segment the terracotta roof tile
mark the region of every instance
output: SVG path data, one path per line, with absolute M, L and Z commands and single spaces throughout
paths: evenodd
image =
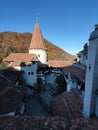
M 27 65 L 31 62 L 35 61 L 39 61 L 38 60 L 35 54 L 23 53 L 11 53 L 8 57 L 3 60 L 5 62 L 12 62 L 12 66 L 26 65 Z
M 82 113 L 81 110 L 82 112 L 83 102 L 77 91 L 72 91 L 70 92 L 65 92 L 55 98 L 52 102 L 52 111 L 54 116 L 60 116 L 72 118 L 70 117 L 82 117 Z
M 3 115 L 1 114 L 6 114 L 10 112 L 15 112 L 18 107 L 24 96 L 24 95 L 23 91 L 20 91 L 22 90 L 17 88 L 7 80 L 0 75 L 0 114 Z
M 7 68 L 6 68 L 0 71 L 1 76 L 2 75 L 14 84 L 15 84 L 21 74 L 21 71 L 16 70 L 13 68 L 9 67 Z
M 81 68 L 77 66 L 71 65 L 73 66 L 70 66 L 62 68 L 63 73 L 66 75 L 69 73 L 72 75 L 70 76 L 74 76 L 73 77 L 78 79 L 84 83 L 85 83 L 85 69 Z
M 15 112 L 19 105 L 22 100 L 22 97 L 21 93 L 20 93 L 13 88 L 9 87 L 9 90 L 8 88 L 4 88 L 7 90 L 0 96 L 0 114 L 6 114 L 10 112 Z
M 66 107 L 64 103 L 63 97 L 60 95 L 56 97 L 52 102 L 52 112 L 53 116 L 58 116 L 69 117 L 69 111 Z
M 22 116 L 20 117 L 4 117 L 0 118 L 0 129 L 3 130 L 5 129 L 10 130 L 98 130 L 98 119 L 96 120 L 92 119 L 76 118 L 72 118 L 56 117 L 58 116 L 54 117 L 30 117 Z
M 81 51 L 76 54 L 80 56 L 84 53 L 84 50 L 81 50 Z
M 58 68 L 69 66 L 73 64 L 75 62 L 73 61 L 48 61 L 48 63 L 49 67 L 53 67 Z
M 46 49 L 45 43 L 43 38 L 42 35 L 38 21 L 35 26 L 34 32 L 32 37 L 29 49 Z

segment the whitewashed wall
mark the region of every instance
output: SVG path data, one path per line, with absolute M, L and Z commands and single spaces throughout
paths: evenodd
M 41 63 L 47 63 L 47 51 L 42 49 L 30 49 L 29 52 L 29 54 L 36 54 L 37 56 L 37 57 Z
M 86 55 L 82 54 L 84 55 L 81 55 L 80 59 L 77 61 L 80 61 L 80 63 L 86 66 L 87 66 L 88 57 L 86 53 Z
M 91 114 L 95 113 L 95 108 L 97 107 L 98 109 L 98 106 L 95 105 L 98 105 L 98 104 L 96 104 L 97 101 L 95 100 L 98 100 L 96 93 L 96 91 L 98 88 L 98 38 L 95 39 L 91 40 L 89 43 L 88 59 L 88 62 L 86 72 L 86 78 L 85 89 L 84 104 L 84 113 L 88 118 Z
M 27 85 L 33 86 L 33 84 L 37 82 L 37 68 L 38 66 L 36 61 L 34 65 L 32 62 L 30 66 L 16 66 L 14 67 L 15 69 L 23 71 L 23 76 Z

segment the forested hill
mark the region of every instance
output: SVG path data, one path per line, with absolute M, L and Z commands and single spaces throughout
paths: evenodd
M 25 33 L 9 32 L 1 32 L 0 35 L 0 61 L 5 57 L 9 55 L 10 53 L 15 52 L 19 52 L 23 53 L 24 52 L 28 52 L 28 50 L 30 43 L 32 35 L 31 33 Z M 52 43 L 45 39 L 44 38 L 45 42 L 48 52 L 48 60 L 68 60 L 66 61 L 73 60 L 75 57 L 74 56 L 66 52 L 60 48 L 56 46 Z

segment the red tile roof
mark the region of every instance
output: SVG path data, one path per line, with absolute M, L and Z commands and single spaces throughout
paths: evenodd
M 10 67 L 6 68 L 0 71 L 1 76 L 2 75 L 14 84 L 16 83 L 19 78 L 21 74 L 21 71 L 16 70 L 13 68 Z
M 11 87 L 7 88 L 9 87 L 5 88 L 7 90 L 3 90 L 5 91 L 1 94 L 0 92 L 0 114 L 6 114 L 12 112 L 16 112 L 17 109 L 19 105 L 22 100 L 23 97 L 22 97 L 21 93 L 15 90 L 15 89 Z
M 0 118 L 0 130 L 6 130 L 4 129 L 9 130 L 98 130 L 98 119 L 86 119 L 82 117 L 78 118 L 75 118 L 61 117 L 56 116 L 52 117 L 47 117 L 43 116 L 39 117 L 34 117 L 20 116 L 16 116 L 14 117 L 4 117 Z
M 56 61 L 52 60 L 54 61 L 48 61 L 48 63 L 49 67 L 58 68 L 69 66 L 73 64 L 75 62 L 73 61 Z
M 77 91 L 73 90 L 75 91 L 67 92 L 65 92 L 57 96 L 52 102 L 52 112 L 54 116 L 58 116 L 69 117 L 69 118 L 73 117 L 77 118 L 75 117 L 82 117 L 82 112 L 81 112 L 83 108 L 83 102 Z
M 1 130 L 5 129 L 10 130 L 23 130 L 25 129 L 30 130 L 34 129 L 35 130 L 51 130 L 49 129 L 58 130 L 98 130 L 98 118 L 86 119 L 83 116 L 82 118 L 81 112 L 82 106 L 82 102 L 78 94 L 74 91 L 75 92 L 66 93 L 66 92 L 60 95 L 54 99 L 54 107 L 56 111 L 55 114 L 57 116 L 51 116 L 47 117 L 43 116 L 39 117 L 21 116 L 15 116 L 11 117 L 5 116 L 7 117 L 0 117 L 0 128 Z
M 6 117 L 0 118 L 0 129 L 3 130 L 5 129 L 10 130 L 98 130 L 98 120 L 89 119 L 89 120 L 82 118 L 72 118 L 56 117 L 28 117 L 22 116 L 20 117 Z
M 76 54 L 79 56 L 83 55 L 84 51 L 85 50 L 82 50 Z
M 8 57 L 3 60 L 5 62 L 12 62 L 12 66 L 17 66 L 24 65 L 28 65 L 31 63 L 29 62 L 37 61 L 38 61 L 38 60 L 35 54 L 23 53 L 11 53 Z
M 35 26 L 34 32 L 32 37 L 29 49 L 46 49 L 45 42 L 44 42 L 40 28 L 38 21 Z
M 69 73 L 72 75 L 70 76 L 74 76 L 73 77 L 78 79 L 84 83 L 85 83 L 85 68 L 84 70 L 81 66 L 81 68 L 77 66 L 73 65 L 71 66 L 70 66 L 62 68 L 63 73 L 66 75 Z
M 24 96 L 24 94 L 23 90 L 17 88 L 7 80 L 0 75 L 0 115 L 9 113 L 10 112 L 15 112 L 18 107 Z

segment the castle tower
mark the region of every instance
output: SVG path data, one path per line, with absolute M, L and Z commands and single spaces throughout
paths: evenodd
M 34 33 L 33 34 L 30 45 L 29 50 L 29 54 L 36 54 L 38 59 L 39 59 L 40 62 L 44 64 L 47 63 L 47 50 L 45 45 L 44 40 L 42 36 L 42 35 L 38 21 L 37 21 L 35 25 Z
M 98 25 L 95 25 L 95 29 L 91 34 L 89 40 L 88 56 L 88 60 L 86 74 L 85 89 L 84 105 L 84 113 L 87 117 L 91 117 L 89 116 L 93 114 L 97 116 L 98 116 Z

